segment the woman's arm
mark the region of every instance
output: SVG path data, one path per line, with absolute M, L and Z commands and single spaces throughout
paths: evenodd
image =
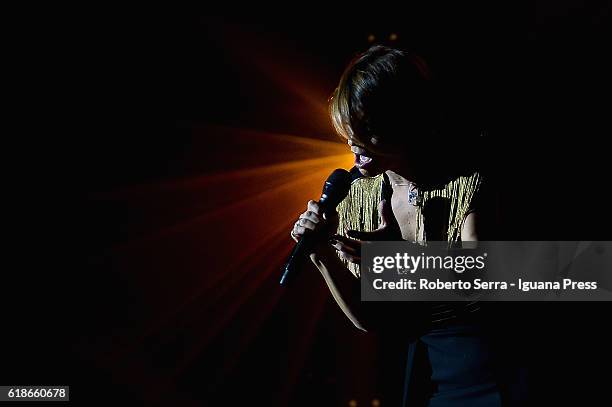
M 464 220 L 461 232 L 461 241 L 479 241 L 478 234 L 478 217 L 477 212 L 473 211 L 468 214 Z
M 378 229 L 368 232 L 350 230 L 346 232 L 350 238 L 336 234 L 332 237 L 335 242 L 331 245 L 326 236 L 337 230 L 337 217 L 328 219 L 320 215 L 320 209 L 317 202 L 312 201 L 308 202 L 308 209 L 299 219 L 294 226 L 292 237 L 297 241 L 303 233 L 319 230 L 323 232 L 319 241 L 310 254 L 310 259 L 320 272 L 337 304 L 350 321 L 359 329 L 365 332 L 383 329 L 394 324 L 394 315 L 405 315 L 404 308 L 400 303 L 361 302 L 361 284 L 360 279 L 355 277 L 342 261 L 339 256 L 352 263 L 360 264 L 361 258 L 361 244 L 365 241 L 386 241 L 401 240 L 401 231 L 392 213 L 390 202 L 384 198 L 379 204 L 378 211 L 380 221 Z M 416 315 L 419 307 L 411 306 L 412 313 Z
M 339 258 L 335 250 L 328 244 L 321 247 L 310 256 L 312 263 L 317 267 L 324 279 L 335 301 L 342 311 L 355 326 L 355 327 L 367 333 L 364 323 L 359 316 L 361 308 L 360 289 L 360 280 L 353 275 L 344 265 Z
M 372 329 L 383 329 L 386 325 L 385 318 L 398 312 L 402 307 L 397 304 L 380 304 L 361 301 L 360 279 L 355 277 L 347 268 L 338 256 L 347 261 L 359 265 L 361 261 L 361 246 L 364 241 L 386 241 L 401 240 L 401 231 L 392 211 L 389 199 L 382 199 L 378 206 L 379 227 L 375 230 L 369 232 L 350 230 L 346 232 L 350 238 L 336 234 L 333 238 L 334 242 L 331 246 L 327 242 L 311 255 L 311 259 L 322 275 L 339 307 L 357 328 L 365 332 Z
M 340 308 L 353 324 L 362 331 L 366 331 L 363 323 L 358 317 L 361 306 L 360 295 L 360 281 L 346 267 L 338 257 L 338 253 L 328 240 L 329 235 L 336 232 L 337 226 L 337 217 L 328 219 L 322 215 L 318 202 L 308 201 L 307 211 L 301 214 L 294 226 L 290 236 L 297 242 L 302 235 L 315 232 L 319 232 L 319 241 L 309 254 L 310 259 L 321 273 L 333 297 Z

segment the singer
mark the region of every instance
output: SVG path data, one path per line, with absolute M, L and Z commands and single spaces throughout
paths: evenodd
M 355 156 L 355 169 L 360 173 L 351 183 L 347 196 L 337 207 L 337 214 L 323 214 L 318 202 L 310 201 L 290 232 L 296 242 L 305 234 L 312 233 L 318 237 L 308 253 L 311 262 L 317 267 L 337 304 L 356 328 L 364 332 L 379 331 L 395 335 L 405 334 L 408 358 L 403 398 L 404 405 L 455 406 L 495 406 L 508 401 L 496 369 L 500 366 L 499 354 L 489 339 L 482 305 L 476 302 L 445 304 L 401 303 L 361 303 L 359 293 L 360 243 L 370 240 L 402 240 L 419 244 L 434 240 L 446 241 L 450 244 L 482 239 L 488 225 L 482 195 L 484 177 L 474 168 L 469 144 L 459 137 L 460 131 L 445 119 L 443 94 L 425 61 L 415 54 L 383 46 L 374 46 L 352 60 L 342 75 L 329 103 L 330 116 L 337 133 L 345 139 Z M 420 361 L 426 361 L 426 370 Z

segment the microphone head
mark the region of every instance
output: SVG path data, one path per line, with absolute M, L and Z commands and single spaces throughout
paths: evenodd
M 351 174 L 347 171 L 343 169 L 335 169 L 329 176 L 325 182 L 320 200 L 320 203 L 325 204 L 326 208 L 335 208 L 347 195 L 350 189 L 352 178 Z

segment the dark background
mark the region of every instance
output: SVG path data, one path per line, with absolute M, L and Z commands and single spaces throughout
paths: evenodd
M 7 284 L 7 320 L 13 318 L 13 327 L 4 332 L 3 377 L 5 384 L 70 384 L 74 402 L 86 405 L 123 398 L 136 405 L 345 405 L 354 398 L 363 406 L 378 398 L 383 406 L 394 402 L 401 384 L 403 346 L 390 340 L 361 335 L 349 326 L 315 273 L 300 276 L 295 287 L 278 288 L 278 270 L 291 247 L 288 228 L 309 198 L 315 198 L 324 177 L 318 175 L 302 187 L 296 178 L 309 173 L 259 169 L 315 157 L 322 147 L 311 148 L 283 134 L 339 143 L 324 113 L 326 101 L 350 57 L 370 46 L 368 39 L 414 50 L 425 58 L 446 88 L 456 125 L 464 132 L 487 131 L 477 148 L 490 177 L 500 187 L 501 235 L 507 240 L 609 240 L 608 196 L 610 112 L 609 5 L 565 1 L 533 3 L 530 7 L 493 10 L 397 8 L 353 16 L 326 10 L 286 15 L 206 16 L 196 11 L 93 11 L 35 35 L 37 65 L 31 66 L 43 113 L 29 114 L 44 129 L 24 138 L 29 147 L 18 172 L 29 180 L 19 184 L 22 229 L 14 238 L 19 244 L 16 284 Z M 504 314 L 531 371 L 530 380 L 540 401 L 590 400 L 607 394 L 609 304 L 505 304 Z

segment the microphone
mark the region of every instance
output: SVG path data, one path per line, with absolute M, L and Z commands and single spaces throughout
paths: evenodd
M 329 176 L 325 182 L 319 202 L 322 212 L 328 215 L 333 214 L 337 205 L 348 195 L 352 179 L 356 176 L 343 169 L 335 169 Z M 291 275 L 295 274 L 305 258 L 305 255 L 319 237 L 318 233 L 306 232 L 299 240 L 294 247 L 283 268 L 280 281 L 280 285 L 286 284 Z

